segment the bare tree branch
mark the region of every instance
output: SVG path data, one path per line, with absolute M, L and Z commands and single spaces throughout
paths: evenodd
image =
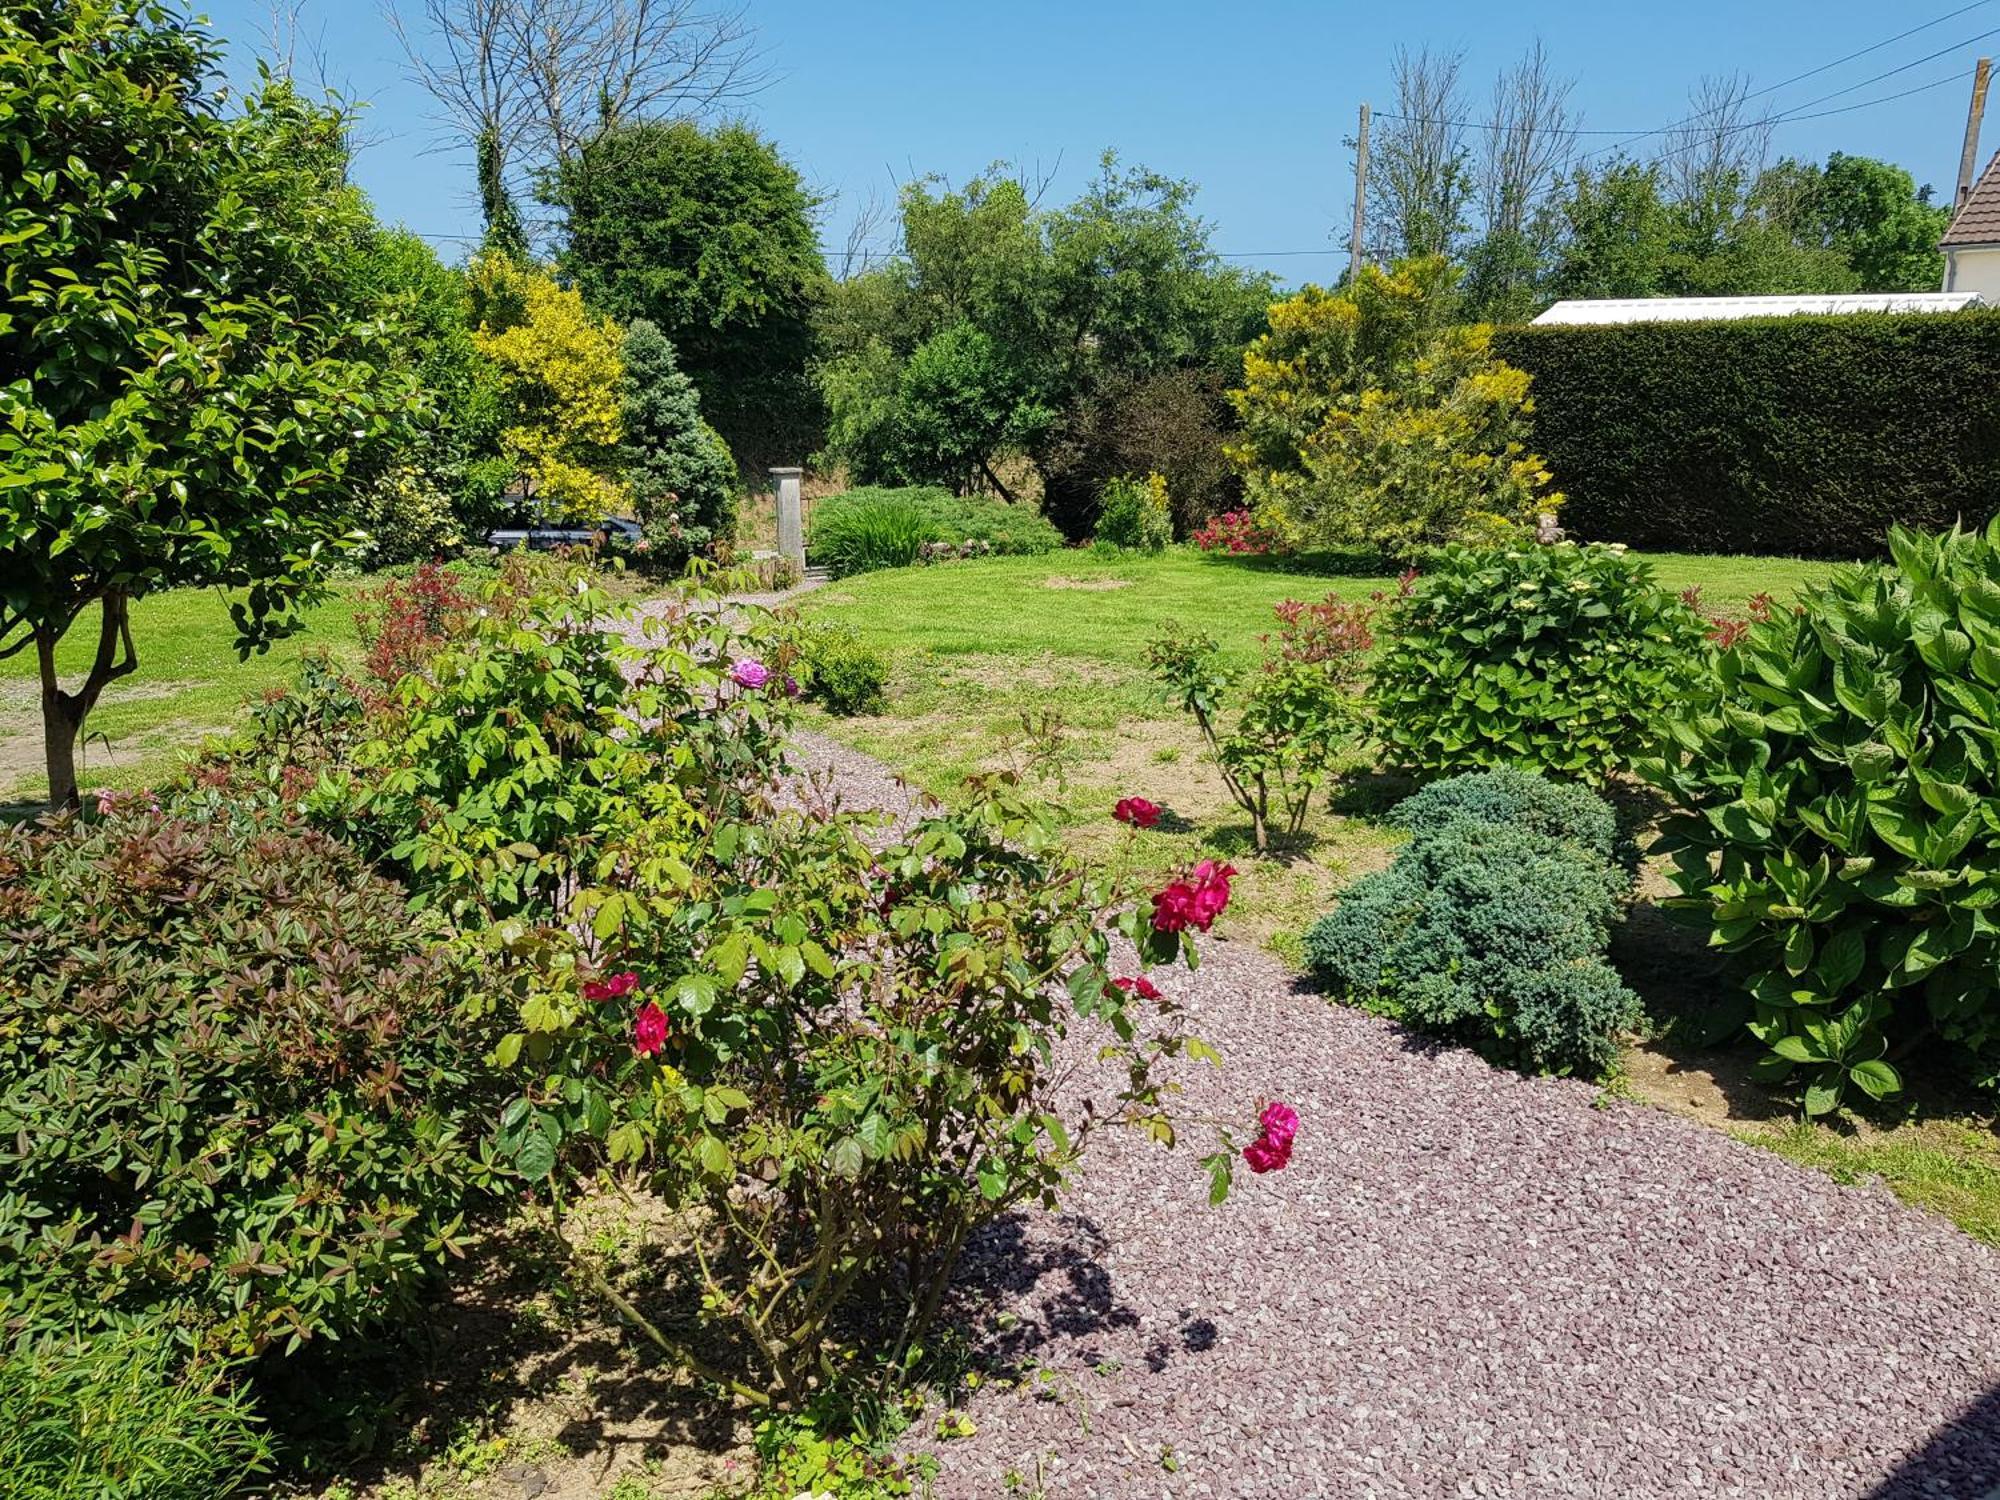
M 1393 60 L 1394 108 L 1381 114 L 1381 126 L 1372 142 L 1367 187 L 1375 257 L 1386 262 L 1412 255 L 1453 253 L 1466 228 L 1465 212 L 1474 191 L 1460 93 L 1462 53 L 1433 53 L 1427 47 L 1414 53 L 1399 46 Z
M 408 58 L 412 78 L 431 94 L 455 143 L 469 148 L 485 137 L 494 141 L 502 178 L 523 201 L 554 171 L 577 160 L 585 146 L 608 127 L 636 118 L 702 118 L 751 97 L 769 81 L 744 6 L 729 0 L 386 0 L 388 18 Z
M 1520 61 L 1496 78 L 1484 142 L 1480 185 L 1485 228 L 1489 234 L 1517 235 L 1524 231 L 1539 204 L 1564 173 L 1574 153 L 1576 123 L 1568 104 L 1576 80 L 1554 76 L 1543 42 L 1538 39 Z
M 1690 94 L 1690 115 L 1666 135 L 1660 157 L 1663 173 L 1675 196 L 1686 203 L 1702 200 L 1726 188 L 1731 192 L 1753 180 L 1766 161 L 1774 126 L 1768 106 L 1750 103 L 1750 78 L 1746 73 L 1704 77 Z

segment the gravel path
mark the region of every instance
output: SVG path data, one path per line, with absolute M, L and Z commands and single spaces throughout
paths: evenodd
M 1207 1206 L 1199 1134 L 1174 1153 L 1118 1137 L 1098 1141 L 1060 1216 L 1032 1213 L 1002 1225 L 968 1256 L 967 1291 L 983 1307 L 982 1353 L 1023 1366 L 1023 1381 L 985 1383 L 967 1403 L 974 1435 L 931 1445 L 943 1465 L 937 1500 L 995 1497 L 1486 1497 L 1646 1500 L 1650 1497 L 1943 1497 L 1984 1500 L 2000 1482 L 2000 1254 L 1876 1187 L 1848 1188 L 1691 1122 L 1628 1103 L 1601 1104 L 1590 1085 L 1517 1077 L 1301 991 L 1276 959 L 1240 944 L 1208 941 L 1198 972 L 1173 974 L 1170 988 L 1225 1064 L 1188 1073 L 1187 1113 L 1245 1119 L 1270 1095 L 1295 1104 L 1303 1123 L 1290 1169 L 1261 1179 L 1244 1172 L 1226 1205 Z M 886 768 L 818 736 L 805 736 L 800 756 L 854 804 L 911 806 Z

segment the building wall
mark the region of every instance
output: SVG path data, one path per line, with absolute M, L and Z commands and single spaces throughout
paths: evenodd
M 1988 305 L 2000 306 L 2000 245 L 1948 249 L 1946 273 L 1943 290 L 1979 292 Z

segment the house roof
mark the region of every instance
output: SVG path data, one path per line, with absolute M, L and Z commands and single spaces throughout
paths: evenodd
M 2000 152 L 1996 153 L 1953 218 L 1939 245 L 1945 248 L 1979 245 L 2000 244 Z
M 1983 304 L 1977 292 L 1934 292 L 1930 293 L 1864 293 L 1860 294 L 1612 299 L 1582 299 L 1558 301 L 1532 321 L 1537 325 L 1582 324 L 1608 325 L 1664 321 L 1706 321 L 1807 314 L 1954 312 Z

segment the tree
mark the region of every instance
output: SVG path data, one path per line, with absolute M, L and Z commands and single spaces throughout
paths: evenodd
M 622 321 L 645 317 L 673 343 L 681 367 L 699 388 L 708 417 L 739 457 L 760 464 L 804 455 L 821 439 L 818 401 L 808 376 L 814 311 L 829 285 L 814 226 L 819 201 L 775 147 L 745 125 L 707 130 L 690 123 L 638 122 L 609 128 L 582 145 L 548 183 L 546 199 L 566 212 L 566 243 L 560 265 L 592 306 Z
M 508 422 L 500 441 L 516 475 L 525 482 L 541 514 L 594 522 L 621 509 L 630 498 L 619 477 L 621 364 L 619 331 L 611 319 L 591 313 L 576 290 L 560 287 L 545 271 L 490 253 L 476 257 L 470 271 L 473 307 L 479 323 L 472 337 L 481 352 L 499 366 Z
M 1397 48 L 1393 64 L 1394 109 L 1382 115 L 1382 126 L 1372 142 L 1366 186 L 1377 259 L 1385 262 L 1415 257 L 1456 254 L 1468 225 L 1466 216 L 1477 192 L 1471 153 L 1466 144 L 1460 81 L 1464 55 Z
M 1479 192 L 1484 234 L 1468 255 L 1465 303 L 1480 320 L 1498 322 L 1525 321 L 1537 309 L 1536 283 L 1549 248 L 1550 222 L 1541 210 L 1561 177 L 1575 144 L 1568 102 L 1575 80 L 1557 78 L 1539 41 L 1519 62 L 1496 80 L 1483 139 Z
M 1229 448 L 1261 521 L 1309 546 L 1367 546 L 1404 556 L 1423 546 L 1528 524 L 1560 503 L 1541 460 L 1526 451 L 1529 376 L 1492 356 L 1490 326 L 1463 324 L 1455 314 L 1455 271 L 1442 256 L 1405 262 L 1388 273 L 1369 265 L 1345 291 L 1334 295 L 1311 286 L 1269 308 L 1269 331 L 1244 354 L 1244 385 L 1230 394 L 1243 424 L 1242 438 Z
M 586 145 L 612 126 L 641 119 L 698 117 L 753 94 L 763 81 L 744 7 L 690 0 L 392 0 L 387 10 L 417 83 L 429 92 L 460 139 L 473 148 L 490 246 L 521 259 L 527 247 L 511 204 L 576 160 Z
M 1938 245 L 1952 217 L 1949 207 L 1931 202 L 1931 188 L 1918 189 L 1910 172 L 1883 161 L 1837 152 L 1830 155 L 1821 174 L 1816 216 L 1825 243 L 1842 254 L 1864 291 L 1931 291 L 1942 285 L 1945 257 Z
M 228 118 L 206 87 L 220 65 L 212 39 L 156 0 L 95 0 L 95 4 L 0 5 L 0 156 L 0 370 L 0 656 L 33 648 L 38 660 L 51 802 L 76 803 L 75 741 L 107 684 L 138 667 L 131 605 L 155 589 L 192 585 L 248 588 L 230 607 L 242 650 L 257 650 L 296 626 L 353 514 L 355 488 L 380 469 L 418 399 L 386 356 L 397 332 L 367 291 L 362 255 L 375 230 L 365 202 L 346 182 L 345 119 L 271 82 Z M 57 647 L 93 607 L 97 640 L 78 686 L 64 687 Z
M 1046 211 L 1035 204 L 1040 189 L 1001 167 L 954 190 L 929 181 L 909 185 L 901 195 L 902 253 L 886 265 L 838 285 L 821 323 L 824 357 L 817 370 L 828 408 L 827 458 L 847 463 L 861 480 L 920 480 L 1013 494 L 1017 486 L 1001 477 L 1002 457 L 1024 458 L 1041 484 L 1043 511 L 1073 537 L 1089 535 L 1103 481 L 1132 467 L 1104 410 L 1115 401 L 1132 413 L 1144 390 L 1181 401 L 1157 376 L 1221 371 L 1234 364 L 1268 303 L 1267 281 L 1224 265 L 1210 248 L 1210 228 L 1191 213 L 1192 186 L 1140 169 L 1123 169 L 1108 155 L 1095 182 L 1073 203 Z
M 701 416 L 699 393 L 677 364 L 674 348 L 654 324 L 639 318 L 627 326 L 621 351 L 625 379 L 620 399 L 622 475 L 657 565 L 675 567 L 734 538 L 737 468 L 724 441 Z

